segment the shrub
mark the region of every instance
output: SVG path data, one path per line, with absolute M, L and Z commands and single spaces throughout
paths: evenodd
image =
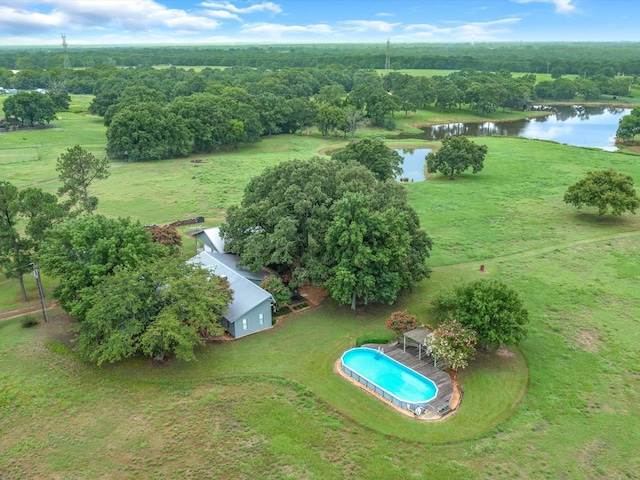
M 273 297 L 276 303 L 276 307 L 281 308 L 282 306 L 291 302 L 291 292 L 279 276 L 271 275 L 267 275 L 261 283 L 260 287 L 270 293 Z
M 284 306 L 286 307 L 282 307 L 276 310 L 274 314 L 274 317 L 277 317 L 285 315 L 292 312 L 291 308 Z
M 40 323 L 39 319 L 33 315 L 28 314 L 21 318 L 21 323 L 23 328 L 29 328 L 34 326 Z
M 389 338 L 387 336 L 371 334 L 366 334 L 357 338 L 355 344 L 356 347 L 359 347 L 365 344 L 386 344 L 389 342 Z
M 398 336 L 408 331 L 415 329 L 417 326 L 416 316 L 409 314 L 406 310 L 402 311 L 393 312 L 387 321 L 386 326 L 391 330 Z
M 152 236 L 154 242 L 161 244 L 169 248 L 170 254 L 174 256 L 179 255 L 182 244 L 182 239 L 179 233 L 175 227 L 169 225 L 161 226 L 155 225 L 149 228 L 149 230 Z
M 469 361 L 473 359 L 475 355 L 477 340 L 475 331 L 464 327 L 461 323 L 454 319 L 448 319 L 440 324 L 438 328 L 434 330 L 433 335 L 426 340 L 425 345 L 431 353 L 437 358 L 443 359 L 451 368 L 456 371 L 467 366 Z

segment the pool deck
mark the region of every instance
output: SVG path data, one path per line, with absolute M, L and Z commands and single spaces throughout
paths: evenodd
M 423 356 L 422 360 L 417 358 L 418 349 L 414 347 L 407 347 L 405 352 L 400 344 L 395 345 L 384 345 L 384 354 L 433 381 L 439 389 L 435 399 L 428 402 L 430 409 L 434 413 L 446 412 L 449 408 L 450 402 L 453 395 L 453 386 L 449 374 L 434 366 L 432 358 Z M 378 349 L 381 345 L 366 344 L 362 346 L 369 348 Z M 415 355 L 411 353 L 415 349 Z

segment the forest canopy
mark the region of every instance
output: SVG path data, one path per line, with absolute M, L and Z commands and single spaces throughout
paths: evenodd
M 517 72 L 550 73 L 551 69 L 562 67 L 564 74 L 594 75 L 600 70 L 631 75 L 640 74 L 640 50 L 637 43 L 627 42 L 596 43 L 584 42 L 536 43 L 480 43 L 472 44 L 414 43 L 392 44 L 391 69 L 444 69 L 459 70 L 468 68 L 490 71 L 505 69 Z M 177 65 L 188 66 L 245 66 L 261 68 L 315 67 L 338 64 L 360 68 L 384 68 L 387 44 L 381 42 L 377 44 L 327 44 L 321 45 L 299 44 L 262 45 L 160 46 L 130 47 L 69 47 L 69 59 L 73 68 L 84 68 L 102 65 L 125 66 Z M 9 69 L 63 67 L 63 50 L 47 47 L 5 47 L 0 50 L 0 66 Z

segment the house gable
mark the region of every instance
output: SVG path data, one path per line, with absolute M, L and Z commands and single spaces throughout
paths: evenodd
M 226 277 L 233 292 L 233 300 L 228 306 L 228 312 L 224 316 L 223 325 L 234 337 L 239 337 L 265 329 L 271 328 L 272 324 L 271 306 L 274 300 L 270 293 L 264 290 L 251 280 L 244 277 L 241 273 L 225 264 L 218 256 L 226 254 L 218 254 L 211 252 L 202 252 L 188 261 L 192 263 L 200 263 L 217 275 Z

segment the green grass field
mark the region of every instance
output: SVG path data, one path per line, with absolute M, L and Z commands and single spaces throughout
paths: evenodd
M 291 316 L 272 330 L 237 341 L 212 343 L 198 350 L 198 361 L 157 366 L 139 358 L 99 369 L 80 362 L 70 350 L 70 321 L 59 311 L 52 312 L 51 323 L 23 330 L 18 319 L 0 322 L 0 432 L 0 478 L 271 478 L 276 479 L 537 478 L 640 478 L 640 352 L 640 290 L 640 222 L 635 214 L 598 221 L 592 212 L 579 213 L 561 201 L 564 190 L 591 169 L 610 167 L 640 179 L 638 156 L 569 147 L 548 142 L 494 137 L 475 140 L 490 147 L 482 172 L 450 180 L 440 176 L 406 185 L 409 199 L 434 241 L 432 277 L 392 306 L 369 306 L 354 313 L 327 300 L 321 307 Z M 424 323 L 432 323 L 428 301 L 439 289 L 483 276 L 502 278 L 520 291 L 531 316 L 530 334 L 519 349 L 510 349 L 512 356 L 480 351 L 477 360 L 458 376 L 465 391 L 460 411 L 444 422 L 429 424 L 403 417 L 372 396 L 350 385 L 333 372 L 334 361 L 363 334 L 384 334 L 386 317 L 394 310 L 406 308 Z M 100 214 L 132 216 L 150 224 L 203 214 L 211 225 L 222 220 L 225 208 L 240 200 L 245 182 L 264 168 L 290 158 L 308 158 L 344 144 L 345 140 L 290 135 L 269 138 L 239 151 L 202 156 L 203 164 L 186 159 L 114 165 L 109 179 L 96 183 Z M 80 114 L 63 114 L 59 125 L 68 135 L 57 135 L 56 129 L 20 132 L 0 137 L 0 176 L 22 186 L 34 184 L 56 191 L 55 160 L 71 139 L 97 153 L 105 144 L 100 120 Z M 18 305 L 15 281 L 0 281 L 0 308 Z M 426 146 L 425 141 L 390 139 L 390 146 Z M 34 281 L 27 283 L 34 300 Z M 478 272 L 482 263 L 488 274 Z

